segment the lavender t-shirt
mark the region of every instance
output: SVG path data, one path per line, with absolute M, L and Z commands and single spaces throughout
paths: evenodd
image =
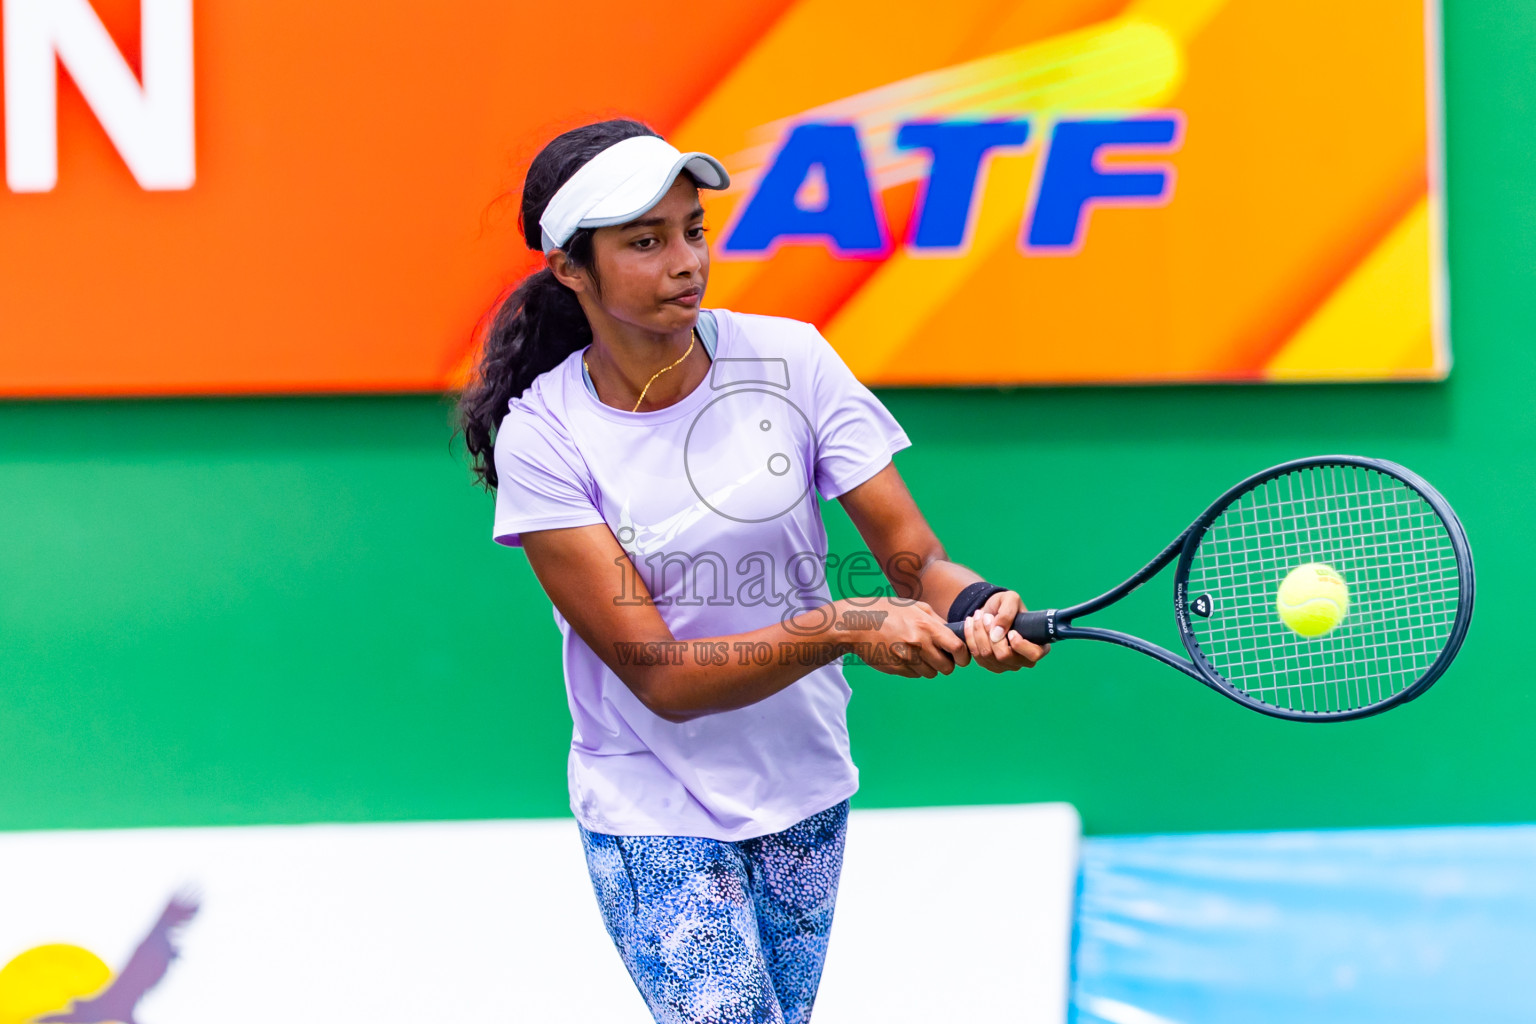
M 585 386 L 581 350 L 538 378 L 510 406 L 494 444 L 498 477 L 494 539 L 516 547 L 521 532 L 607 523 L 629 558 L 615 567 L 627 598 L 641 579 L 675 638 L 688 641 L 747 632 L 831 600 L 824 573 L 828 542 L 815 493 L 834 499 L 876 474 L 910 441 L 897 422 L 813 326 L 796 320 L 713 311 L 718 333 L 710 372 L 693 392 L 666 409 L 635 414 L 602 404 Z M 844 800 L 858 788 L 845 725 L 849 688 L 840 662 L 823 665 L 785 689 L 751 706 L 674 724 L 651 713 L 555 610 L 574 731 L 568 769 L 572 810 L 584 827 L 605 833 L 690 835 L 732 841 L 773 833 Z M 764 653 L 725 649 L 729 661 Z

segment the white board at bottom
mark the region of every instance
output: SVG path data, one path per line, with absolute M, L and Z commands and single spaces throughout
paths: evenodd
M 0 965 L 48 943 L 82 947 L 119 972 L 173 894 L 194 886 L 202 907 L 180 934 L 181 957 L 146 995 L 135 1016 L 141 1024 L 302 1024 L 354 1019 L 389 1024 L 458 1018 L 492 1022 L 645 1022 L 650 1020 L 603 928 L 571 820 L 0 833 Z M 1079 822 L 1070 805 L 854 811 L 831 947 L 815 1016 L 818 1024 L 952 1020 L 1059 1024 L 1064 1021 Z M 14 977 L 0 970 L 0 1016 L 4 1009 Z

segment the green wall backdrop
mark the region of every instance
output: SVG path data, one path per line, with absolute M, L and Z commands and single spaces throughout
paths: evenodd
M 0 419 L 0 828 L 40 828 L 565 815 L 564 753 L 569 737 L 555 625 L 522 555 L 490 544 L 490 499 L 472 488 L 450 441 L 442 397 L 1 404 Z M 1513 0 L 1450 0 L 1444 18 L 1454 374 L 1446 385 L 883 392 L 916 444 L 897 463 L 953 557 L 1019 589 L 1033 606 L 1070 602 L 1119 581 L 1238 476 L 1292 456 L 1340 450 L 1396 459 L 1426 475 L 1462 513 L 1478 560 L 1479 613 L 1459 663 L 1426 698 L 1381 718 L 1329 726 L 1292 725 L 1249 713 L 1143 658 L 1099 645 L 1060 646 L 1037 672 L 995 676 L 973 669 L 937 681 L 902 681 L 857 667 L 851 717 L 864 806 L 1072 800 L 1092 833 L 1536 820 L 1536 696 L 1528 683 L 1536 439 L 1536 6 Z M 1167 576 L 1134 597 L 1119 622 L 1172 642 Z M 836 504 L 825 508 L 834 551 L 856 550 L 857 536 Z

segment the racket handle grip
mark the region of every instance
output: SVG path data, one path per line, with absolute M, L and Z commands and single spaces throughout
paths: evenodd
M 1047 611 L 1027 611 L 1019 613 L 1014 619 L 1013 629 L 1018 631 L 1024 639 L 1036 644 L 1046 644 L 1054 642 L 1059 639 L 1056 629 L 1056 610 Z M 964 622 L 948 624 L 949 628 L 960 638 L 964 639 Z

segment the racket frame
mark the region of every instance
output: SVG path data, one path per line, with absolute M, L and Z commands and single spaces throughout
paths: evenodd
M 1025 639 L 1040 644 L 1072 639 L 1087 639 L 1114 644 L 1140 652 L 1187 675 L 1241 705 L 1270 716 L 1295 721 L 1342 721 L 1368 717 L 1415 699 L 1438 680 L 1458 652 L 1470 624 L 1476 591 L 1471 549 L 1460 521 L 1443 497 L 1421 477 L 1401 465 L 1384 460 L 1352 455 L 1321 455 L 1289 461 L 1261 471 L 1232 486 L 1151 561 L 1122 584 L 1090 600 L 1066 608 L 1020 613 L 1013 625 Z M 1324 466 L 1363 468 L 1393 477 L 1423 498 L 1445 525 L 1457 563 L 1459 597 L 1455 619 L 1440 654 L 1421 677 L 1405 689 L 1381 701 L 1359 708 L 1327 712 L 1285 708 L 1263 702 L 1234 687 L 1208 663 L 1192 630 L 1187 583 L 1193 560 L 1208 528 L 1241 497 L 1267 481 L 1300 470 Z M 1072 626 L 1073 620 L 1112 605 L 1139 588 L 1177 558 L 1173 596 L 1175 616 L 1187 658 L 1135 636 L 1108 628 Z

